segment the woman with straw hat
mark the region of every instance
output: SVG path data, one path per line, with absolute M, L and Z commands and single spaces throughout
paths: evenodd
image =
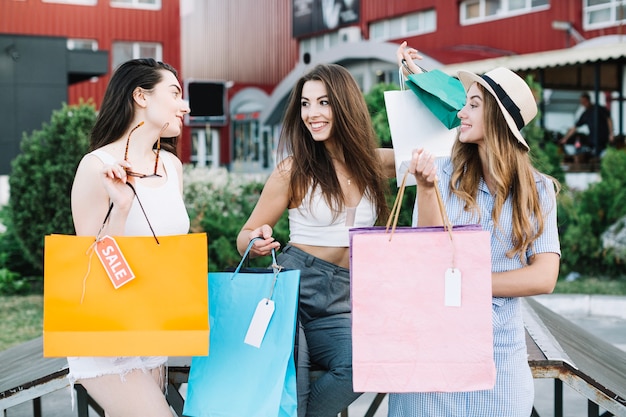
M 537 113 L 537 106 L 531 90 L 524 80 L 507 68 L 497 68 L 481 75 L 459 70 L 458 76 L 466 91 L 466 104 L 457 112 L 461 123 L 450 157 L 436 159 L 425 148 L 414 151 L 409 171 L 415 175 L 418 184 L 413 223 L 419 226 L 443 225 L 434 185 L 437 181 L 451 224 L 456 225 L 479 223 L 491 233 L 493 338 L 497 375 L 494 389 L 469 392 L 391 394 L 389 400 L 389 416 L 493 416 L 526 417 L 531 414 L 534 398 L 534 383 L 528 363 L 520 297 L 548 293 L 554 289 L 559 271 L 560 249 L 556 218 L 556 194 L 560 187 L 556 180 L 537 171 L 531 164 L 528 145 L 520 130 L 530 123 Z M 403 43 L 397 51 L 398 62 L 416 73 L 419 69 L 413 60 L 419 58 L 416 51 Z

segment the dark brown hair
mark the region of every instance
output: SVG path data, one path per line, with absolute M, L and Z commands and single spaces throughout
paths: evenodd
M 134 104 L 133 93 L 138 86 L 147 91 L 152 90 L 163 78 L 161 71 L 165 70 L 171 72 L 178 78 L 177 72 L 171 65 L 149 58 L 130 60 L 120 65 L 113 74 L 109 82 L 95 123 L 91 131 L 90 146 L 91 151 L 113 142 L 121 137 L 129 128 L 134 116 Z M 176 138 L 161 139 L 161 148 L 176 155 Z
M 319 186 L 326 201 L 333 210 L 340 211 L 344 208 L 344 197 L 334 168 L 332 159 L 323 142 L 314 141 L 301 116 L 301 97 L 303 85 L 308 81 L 321 81 L 325 86 L 333 118 L 332 137 L 336 140 L 338 149 L 343 153 L 346 167 L 350 170 L 353 182 L 375 205 L 379 221 L 385 221 L 389 211 L 384 194 L 388 186 L 376 148 L 378 147 L 369 112 L 362 93 L 353 77 L 344 67 L 334 64 L 321 64 L 299 79 L 290 95 L 284 116 L 278 149 L 279 155 L 286 156 L 293 156 L 291 170 L 290 204 L 299 205 L 310 186 L 314 189 Z

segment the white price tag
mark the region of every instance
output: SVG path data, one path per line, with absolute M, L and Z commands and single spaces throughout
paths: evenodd
M 259 348 L 261 344 L 268 327 L 275 308 L 274 301 L 264 298 L 258 304 L 245 337 L 244 343 Z
M 445 306 L 457 307 L 461 307 L 462 278 L 460 270 L 456 268 L 447 268 L 445 275 L 445 302 L 444 300 Z

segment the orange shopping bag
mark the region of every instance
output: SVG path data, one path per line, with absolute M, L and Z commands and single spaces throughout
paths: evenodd
M 355 228 L 350 230 L 353 352 L 353 376 L 355 392 L 454 392 L 490 389 L 494 388 L 496 372 L 493 354 L 493 337 L 491 299 L 491 264 L 490 235 L 478 225 L 451 227 L 447 221 L 447 227 L 383 227 Z M 396 205 L 403 194 L 401 187 Z
M 158 244 L 153 236 L 122 236 L 114 238 L 135 277 L 116 289 L 94 251 L 95 238 L 86 236 L 50 235 L 45 237 L 44 270 L 44 293 L 43 344 L 45 357 L 68 356 L 183 356 L 208 354 L 209 334 L 208 303 L 208 272 L 207 237 L 204 232 L 184 235 L 158 236 Z

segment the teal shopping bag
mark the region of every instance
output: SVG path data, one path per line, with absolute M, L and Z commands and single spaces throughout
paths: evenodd
M 457 116 L 458 111 L 464 106 L 466 99 L 466 92 L 460 80 L 445 73 L 439 70 L 434 70 L 416 74 L 410 74 L 406 83 L 409 87 L 441 122 L 449 129 L 457 127 L 461 124 Z
M 294 350 L 300 271 L 280 269 L 272 252 L 273 266 L 268 269 L 242 267 L 251 247 L 252 241 L 235 272 L 212 272 L 208 274 L 209 286 L 210 350 L 208 356 L 197 356 L 192 358 L 183 415 L 193 417 L 297 417 L 297 403 Z M 267 302 L 273 302 L 273 312 L 266 329 L 263 325 L 263 311 L 267 311 Z M 254 316 L 254 326 L 250 326 Z

